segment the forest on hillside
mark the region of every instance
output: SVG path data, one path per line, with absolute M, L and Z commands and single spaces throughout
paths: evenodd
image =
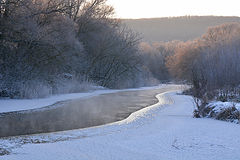
M 123 22 L 128 26 L 135 31 L 140 33 L 144 41 L 152 43 L 153 42 L 158 42 L 163 41 L 165 42 L 174 40 L 178 40 L 185 41 L 192 40 L 198 37 L 199 37 L 207 31 L 208 27 L 213 26 L 220 25 L 225 23 L 240 22 L 240 18 L 239 17 L 235 17 L 213 16 L 183 16 L 181 17 L 174 17 L 156 18 L 134 19 L 124 19 Z

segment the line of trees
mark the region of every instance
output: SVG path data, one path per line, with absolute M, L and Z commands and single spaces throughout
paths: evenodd
M 175 53 L 175 48 L 179 46 L 182 42 L 180 41 L 171 41 L 169 42 L 156 42 L 151 44 L 144 42 L 140 43 L 139 47 L 141 52 L 141 58 L 142 56 L 144 66 L 146 66 L 149 71 L 154 78 L 162 82 L 170 81 L 171 77 L 167 68 L 166 64 L 168 57 L 174 55 Z
M 169 57 L 167 62 L 167 66 L 169 70 L 173 77 L 191 82 L 193 85 L 193 95 L 206 101 L 215 97 L 221 89 L 221 92 L 228 92 L 233 89 L 240 85 L 240 23 L 230 23 L 212 27 L 210 27 L 206 33 L 202 37 L 195 40 L 184 43 L 180 48 L 176 49 L 175 54 Z
M 21 98 L 26 97 L 30 98 L 43 96 L 51 94 L 69 92 L 75 92 L 80 91 L 82 82 L 89 82 L 106 87 L 113 88 L 137 86 L 140 73 L 143 69 L 138 47 L 139 37 L 130 30 L 123 26 L 119 20 L 112 18 L 114 13 L 114 9 L 106 4 L 106 0 L 0 0 L 0 90 L 1 96 L 8 96 Z
M 185 42 L 181 41 L 176 41 L 148 44 L 150 43 L 141 43 L 140 48 L 145 65 L 154 77 L 161 81 L 170 80 L 184 81 L 193 85 L 192 94 L 206 102 L 214 98 L 219 97 L 230 96 L 238 91 L 236 89 L 240 84 L 240 23 L 228 23 L 217 26 L 211 27 L 210 26 L 207 32 L 197 39 Z
M 184 80 L 193 84 L 194 95 L 197 97 L 211 97 L 217 89 L 230 88 L 234 88 L 240 84 L 240 23 L 231 23 L 209 28 L 207 32 L 201 37 L 192 41 L 184 42 L 180 41 L 162 42 L 150 44 L 144 42 L 140 43 L 140 39 L 138 35 L 125 27 L 120 20 L 112 18 L 114 13 L 114 9 L 106 4 L 106 0 L 0 0 L 0 96 L 6 96 L 24 98 L 42 97 L 51 94 L 61 93 L 78 92 L 82 90 L 85 84 L 90 82 L 104 87 L 113 88 L 122 88 L 143 86 L 153 83 L 163 82 L 176 79 L 180 80 Z

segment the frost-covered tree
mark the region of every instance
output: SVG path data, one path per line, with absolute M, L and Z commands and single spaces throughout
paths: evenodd
M 209 93 L 214 92 L 218 89 L 233 88 L 240 85 L 240 45 L 239 46 L 240 38 L 240 23 L 229 23 L 218 26 L 209 28 L 207 32 L 200 38 L 193 41 L 184 43 L 183 47 L 178 48 L 173 56 L 169 58 L 167 65 L 170 71 L 174 76 L 178 78 L 187 80 L 193 84 L 197 95 L 201 97 Z
M 137 45 L 138 39 L 135 34 L 123 28 L 118 20 L 112 18 L 114 11 L 112 7 L 107 5 L 105 0 L 39 0 L 35 1 L 31 0 L 0 0 L 0 94 L 15 97 L 27 97 L 30 95 L 39 96 L 38 92 L 40 92 L 39 88 L 45 88 L 44 94 L 41 95 L 54 93 L 65 92 L 63 88 L 67 88 L 66 83 L 74 84 L 73 89 L 66 89 L 67 92 L 77 91 L 76 87 L 85 81 L 89 81 L 103 86 L 115 88 L 123 81 L 131 81 L 131 77 L 134 77 L 139 66 Z

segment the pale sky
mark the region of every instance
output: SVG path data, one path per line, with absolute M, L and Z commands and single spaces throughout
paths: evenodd
M 171 17 L 175 16 L 196 15 L 205 15 L 228 16 L 240 16 L 240 0 L 109 0 L 108 4 L 112 5 L 115 9 L 116 17 L 121 18 L 140 18 L 161 17 Z

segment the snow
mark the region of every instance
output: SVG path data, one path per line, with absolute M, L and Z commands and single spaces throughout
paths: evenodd
M 227 102 L 215 101 L 211 101 L 206 107 L 209 111 L 209 113 L 205 116 L 208 117 L 209 117 L 222 120 L 239 124 L 240 123 L 239 119 L 240 107 L 240 103 L 232 102 Z
M 164 159 L 163 160 L 223 160 L 234 160 L 239 159 L 240 155 L 239 149 L 240 147 L 240 125 L 206 118 L 198 119 L 192 118 L 194 106 L 193 99 L 188 96 L 180 95 L 175 92 L 166 92 L 157 96 L 159 103 L 143 109 L 134 113 L 128 118 L 122 121 L 102 126 L 83 129 L 45 134 L 18 137 L 6 139 L 0 139 L 0 148 L 10 148 L 12 152 L 10 155 L 1 156 L 1 160 L 51 160 L 55 159 L 62 160 L 77 160 L 81 159 L 86 160 L 134 160 L 132 159 L 145 160 L 149 159 L 154 160 Z
M 76 93 L 68 94 L 54 95 L 50 97 L 46 98 L 36 99 L 0 99 L 0 113 L 6 112 L 19 111 L 27 110 L 31 109 L 35 109 L 51 105 L 56 103 L 56 102 L 69 100 L 81 98 L 88 98 L 94 96 L 100 95 L 101 94 L 114 93 L 122 91 L 128 91 L 154 89 L 158 88 L 163 86 L 163 83 L 162 85 L 150 87 L 146 87 L 130 89 L 118 90 L 103 89 L 99 88 L 99 89 L 94 91 L 82 93 Z
M 218 101 L 214 101 L 208 104 L 209 107 L 214 107 L 214 111 L 216 112 L 220 112 L 221 110 L 229 108 L 235 106 L 236 108 L 236 109 L 240 110 L 240 103 L 230 102 L 224 102 Z

